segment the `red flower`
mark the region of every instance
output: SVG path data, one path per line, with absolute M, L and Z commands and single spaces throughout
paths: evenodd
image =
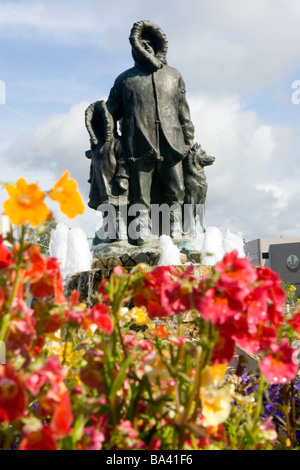
M 12 254 L 4 243 L 2 236 L 0 236 L 0 269 L 3 269 L 9 266 L 12 262 Z
M 0 422 L 11 422 L 22 418 L 27 404 L 27 396 L 23 384 L 23 376 L 19 373 L 17 375 L 12 364 L 7 364 L 6 366 L 0 365 Z
M 234 250 L 230 253 L 226 253 L 222 261 L 222 262 L 217 263 L 215 267 L 215 271 L 221 274 L 223 279 L 235 280 L 240 282 L 253 283 L 256 281 L 257 275 L 255 269 L 251 264 L 249 258 L 238 258 L 238 250 Z
M 79 302 L 79 297 L 80 295 L 78 291 L 74 289 L 70 295 L 69 304 L 63 309 L 63 313 L 64 317 L 65 321 L 69 321 L 71 323 L 79 325 L 83 328 L 87 330 L 92 323 L 90 316 L 91 312 L 90 308 L 85 308 L 84 309 L 85 305 Z
M 45 336 L 41 335 L 37 338 L 36 344 L 32 350 L 31 355 L 33 357 L 38 356 L 41 352 L 44 346 L 45 342 Z
M 252 330 L 248 328 L 248 323 L 244 315 L 236 325 L 235 324 L 236 332 L 232 335 L 232 339 L 238 342 L 241 347 L 250 353 L 255 354 L 259 352 L 268 350 L 277 340 L 277 333 L 274 327 L 270 327 L 266 326 L 262 323 L 256 324 L 256 329 L 254 333 L 251 333 Z
M 23 257 L 23 261 L 28 264 L 28 269 L 23 271 L 23 278 L 26 282 L 30 283 L 34 283 L 41 279 L 46 269 L 46 259 L 40 252 L 40 248 L 36 245 L 32 245 L 28 250 L 24 252 Z
M 72 307 L 80 305 L 79 299 L 80 295 L 79 290 L 78 292 L 75 288 L 74 290 L 72 290 L 70 297 L 69 302 Z
M 235 352 L 235 343 L 229 336 L 226 331 L 226 324 L 219 332 L 214 346 L 212 354 L 212 359 L 211 361 L 213 365 L 218 364 L 226 364 L 230 362 Z
M 300 334 L 300 313 L 299 308 L 296 312 L 296 313 L 292 319 L 287 321 L 288 324 L 293 327 L 295 331 L 299 334 Z
M 62 309 L 57 309 L 57 307 L 53 306 L 53 302 L 51 301 L 37 301 L 35 304 L 35 318 L 37 322 L 36 329 L 38 331 L 41 333 L 53 333 L 57 331 L 63 325 L 68 321 L 68 317 Z
M 80 374 L 80 378 L 83 383 L 89 387 L 97 390 L 100 395 L 104 390 L 104 384 L 105 378 L 104 374 L 103 357 L 103 351 L 90 351 L 85 354 L 84 358 L 87 360 L 87 366 L 81 369 Z
M 243 301 L 250 291 L 250 290 L 246 285 L 234 281 L 230 281 L 221 278 L 213 288 L 209 288 L 200 299 L 195 298 L 195 305 L 205 320 L 210 321 L 217 325 L 221 325 L 231 319 L 235 320 L 239 319 L 244 307 Z
M 266 290 L 261 287 L 252 290 L 250 294 L 245 300 L 246 305 L 247 315 L 248 328 L 250 333 L 255 333 L 257 329 L 257 325 L 262 322 L 266 323 L 268 319 L 268 294 Z
M 258 276 L 258 280 L 260 283 L 260 288 L 264 289 L 267 293 L 268 297 L 268 315 L 269 319 L 274 326 L 277 327 L 282 323 L 284 317 L 283 314 L 284 304 L 285 306 L 286 295 L 281 286 L 282 282 L 277 274 L 268 268 L 259 267 L 257 270 Z
M 44 273 L 42 277 L 35 283 L 30 286 L 30 291 L 35 298 L 55 297 L 55 302 L 59 304 L 65 302 L 65 298 L 63 292 L 63 282 L 58 262 L 55 258 L 48 258 L 46 261 L 46 265 Z
M 43 425 L 40 429 L 29 433 L 21 440 L 20 450 L 26 451 L 27 450 L 46 450 L 51 451 L 58 450 L 53 434 L 49 426 Z
M 97 303 L 92 309 L 91 311 L 90 318 L 92 322 L 92 323 L 96 324 L 99 329 L 109 334 L 113 333 L 113 322 L 111 318 L 108 313 L 109 311 L 109 307 L 101 303 Z
M 74 418 L 72 413 L 68 390 L 64 383 L 62 381 L 58 384 L 47 393 L 47 395 L 51 395 L 51 399 L 57 399 L 57 404 L 54 409 L 53 417 L 51 423 L 51 428 L 53 435 L 57 438 L 62 438 L 70 434 L 72 431 L 71 425 L 72 425 Z
M 275 344 L 271 346 L 272 353 L 263 358 L 260 364 L 260 369 L 266 380 L 273 384 L 278 383 L 286 383 L 292 380 L 296 376 L 298 369 L 298 365 L 295 360 L 293 363 L 293 355 L 297 350 L 289 347 L 288 339 L 286 338 L 281 340 L 280 344 Z
M 134 301 L 136 306 L 138 307 L 145 306 L 149 317 L 152 318 L 160 317 L 164 317 L 170 315 L 169 311 L 168 309 L 168 314 L 166 311 L 164 307 L 159 303 L 158 299 L 154 299 L 146 298 L 151 296 L 151 294 L 143 293 L 144 294 L 139 294 L 135 296 Z
M 191 280 L 186 278 L 187 276 L 180 277 L 178 272 L 173 266 L 159 266 L 151 271 L 145 271 L 142 285 L 137 290 L 134 300 L 136 306 L 145 306 L 148 314 L 150 318 L 169 316 L 171 316 L 187 310 L 191 308 L 190 304 L 190 300 L 192 289 Z
M 28 352 L 32 345 L 33 341 L 36 337 L 36 331 L 34 327 L 35 321 L 33 315 L 33 311 L 26 311 L 23 319 L 13 318 L 10 322 L 7 335 L 6 343 L 7 349 L 14 352 L 14 354 L 21 354 L 29 363 L 29 359 Z

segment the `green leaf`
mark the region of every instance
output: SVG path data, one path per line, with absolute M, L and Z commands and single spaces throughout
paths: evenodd
M 114 402 L 117 393 L 120 388 L 121 388 L 124 381 L 126 377 L 126 371 L 130 364 L 132 363 L 133 359 L 133 354 L 134 350 L 131 350 L 130 354 L 129 355 L 125 360 L 117 376 L 112 385 L 110 392 L 110 396 L 111 402 Z
M 73 449 L 76 449 L 76 443 L 81 439 L 85 425 L 87 421 L 87 418 L 82 414 L 80 414 L 77 418 L 75 422 L 73 430 L 72 439 Z

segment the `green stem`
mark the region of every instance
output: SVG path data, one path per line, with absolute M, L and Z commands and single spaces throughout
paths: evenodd
M 118 309 L 115 313 L 115 316 L 117 328 L 120 341 L 124 354 L 126 360 L 127 357 L 127 353 L 124 342 L 119 322 L 119 311 Z
M 259 385 L 258 394 L 257 405 L 255 411 L 253 428 L 255 428 L 259 420 L 261 412 L 262 406 L 263 393 L 264 385 L 264 378 L 262 374 L 260 372 Z
M 180 423 L 180 428 L 178 444 L 178 450 L 182 450 L 184 444 L 185 438 L 185 425 L 188 421 L 189 415 L 197 392 L 200 387 L 201 382 L 202 362 L 201 358 L 202 354 L 202 348 L 198 347 L 197 352 L 197 360 L 196 375 L 190 396 L 189 397 L 187 404 L 181 418 Z
M 5 442 L 3 448 L 3 450 L 9 450 L 13 442 L 15 435 L 15 433 L 18 428 L 18 423 L 14 423 L 12 424 L 8 424 L 7 426 L 8 432 L 6 436 Z
M 177 315 L 178 327 L 178 334 L 177 332 L 179 339 L 181 336 L 181 331 L 182 319 L 182 315 Z
M 289 387 L 289 384 L 285 384 L 283 387 L 284 408 L 285 412 L 286 422 L 286 428 L 287 436 L 291 439 L 293 439 L 291 434 L 291 430 L 289 408 L 289 395 L 288 391 Z

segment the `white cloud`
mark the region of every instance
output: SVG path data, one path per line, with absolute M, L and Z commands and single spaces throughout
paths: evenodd
M 290 192 L 283 188 L 277 185 L 273 184 L 259 184 L 258 186 L 257 184 L 257 189 L 271 194 L 274 200 L 271 207 L 273 211 L 274 215 L 279 215 L 282 210 L 287 208 L 289 202 L 292 196 Z
M 87 102 L 82 102 L 71 107 L 69 111 L 65 114 L 56 114 L 51 116 L 44 122 L 40 123 L 33 133 L 27 133 L 15 139 L 6 150 L 6 155 L 10 155 L 9 163 L 17 165 L 21 163 L 22 166 L 29 171 L 35 171 L 36 168 L 49 172 L 58 177 L 67 168 L 76 175 L 80 183 L 83 183 L 85 177 L 83 169 L 89 166 L 85 157 L 85 152 L 89 145 L 88 135 L 84 123 L 84 112 L 89 103 Z
M 114 0 L 107 2 L 96 0 L 86 0 L 84 3 L 78 0 L 64 2 L 57 0 L 20 0 L 0 3 L 0 35 L 5 37 L 30 38 L 35 41 L 41 39 L 48 42 L 70 43 L 80 45 L 100 46 L 102 50 L 116 53 L 129 50 L 128 35 L 133 22 L 142 19 L 150 19 L 163 28 L 169 38 L 169 62 L 184 71 L 190 88 L 194 90 L 209 89 L 215 93 L 219 91 L 253 91 L 259 87 L 270 87 L 297 68 L 300 58 L 300 50 L 297 42 L 300 14 L 300 3 L 293 0 L 229 0 L 225 2 L 221 0 L 186 1 L 182 0 L 144 0 L 125 2 L 121 0 Z

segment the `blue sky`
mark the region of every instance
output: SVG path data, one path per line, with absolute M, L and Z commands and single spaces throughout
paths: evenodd
M 208 153 L 216 157 L 215 165 L 206 170 L 209 189 L 207 200 L 207 225 L 242 233 L 246 240 L 263 237 L 300 237 L 299 207 L 300 203 L 300 137 L 299 120 L 300 106 L 292 103 L 292 82 L 300 79 L 300 56 L 299 41 L 300 3 L 296 0 L 153 0 L 113 0 L 109 2 L 101 0 L 67 0 L 28 0 L 10 1 L 0 0 L 0 79 L 6 83 L 6 104 L 0 104 L 0 180 L 14 182 L 22 175 L 32 182 L 37 181 L 47 190 L 66 168 L 78 182 L 83 197 L 87 200 L 89 163 L 83 155 L 90 142 L 84 126 L 84 111 L 89 103 L 106 98 L 117 75 L 133 65 L 128 37 L 133 23 L 141 19 L 148 19 L 159 25 L 167 35 L 169 43 L 168 63 L 179 69 L 186 83 L 187 97 L 196 131 L 196 139 Z M 92 237 L 99 216 L 88 207 L 84 215 L 69 223 L 80 226 Z M 2 192 L 0 203 L 7 197 Z

